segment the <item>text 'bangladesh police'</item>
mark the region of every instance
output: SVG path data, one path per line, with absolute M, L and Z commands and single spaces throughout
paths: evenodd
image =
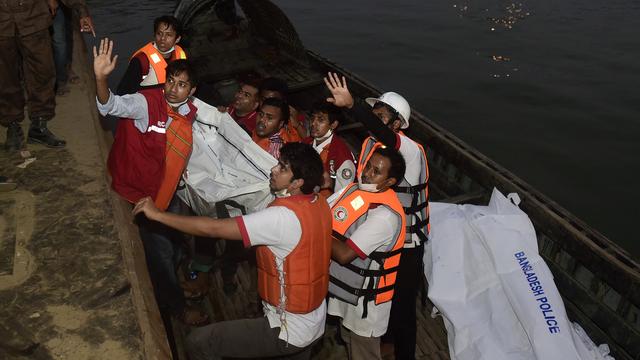
M 540 309 L 548 327 L 550 333 L 560 333 L 560 329 L 551 305 L 548 301 L 543 288 L 537 276 L 524 253 L 526 252 L 518 252 L 514 254 L 528 282 L 539 308 Z

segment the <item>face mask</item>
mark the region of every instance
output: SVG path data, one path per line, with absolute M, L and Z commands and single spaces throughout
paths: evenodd
M 278 198 L 284 198 L 290 196 L 290 193 L 288 192 L 288 188 L 284 188 L 284 189 L 279 190 L 275 192 L 274 193 L 275 197 Z
M 154 42 L 154 46 L 158 52 L 159 52 L 163 55 L 166 55 L 170 53 L 175 50 L 175 46 L 171 48 L 165 52 L 162 51 L 158 49 L 156 44 Z
M 379 191 L 376 184 L 365 184 L 362 182 L 362 178 L 360 174 L 358 176 L 358 186 L 359 190 L 370 192 L 379 192 Z
M 331 136 L 333 133 L 332 129 L 331 128 L 322 136 L 314 139 L 316 140 L 319 141 L 317 140 L 325 139 Z
M 179 103 L 174 103 L 167 101 L 167 102 L 172 108 L 176 108 L 176 109 L 180 107 L 181 105 L 185 104 L 188 100 L 189 99 L 185 99 L 185 100 Z

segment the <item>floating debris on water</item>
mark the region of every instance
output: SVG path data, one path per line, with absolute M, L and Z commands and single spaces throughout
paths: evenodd
M 492 55 L 492 59 L 497 62 L 508 62 L 512 60 L 509 57 L 500 55 Z

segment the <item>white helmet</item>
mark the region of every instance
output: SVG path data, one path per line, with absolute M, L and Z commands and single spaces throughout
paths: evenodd
M 409 119 L 411 114 L 411 110 L 409 104 L 404 97 L 394 92 L 385 92 L 378 98 L 366 98 L 365 100 L 369 105 L 373 107 L 377 102 L 381 102 L 391 107 L 397 111 L 402 121 L 400 128 L 405 129 L 409 127 Z

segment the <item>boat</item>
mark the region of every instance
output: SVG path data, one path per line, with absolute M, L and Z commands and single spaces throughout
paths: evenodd
M 552 271 L 570 319 L 579 323 L 596 344 L 607 343 L 616 359 L 640 359 L 640 264 L 619 246 L 518 177 L 414 109 L 407 134 L 426 148 L 430 171 L 430 200 L 451 203 L 486 204 L 494 187 L 504 193 L 518 193 L 522 201 L 520 206 L 528 215 L 536 228 L 540 253 Z M 175 16 L 182 21 L 185 31 L 182 42 L 202 77 L 198 96 L 206 102 L 216 105 L 228 104 L 237 85 L 235 78 L 246 71 L 256 72 L 262 76 L 274 76 L 286 80 L 290 89 L 289 101 L 298 108 L 307 110 L 314 100 L 328 97 L 322 77 L 329 72 L 335 72 L 345 76 L 354 96 L 362 98 L 380 95 L 381 91 L 366 80 L 335 63 L 304 47 L 288 17 L 274 4 L 267 0 L 237 0 L 245 17 L 240 23 L 240 33 L 236 38 L 225 35 L 228 26 L 217 17 L 217 0 L 183 0 L 178 5 Z M 419 313 L 418 358 L 448 358 L 445 333 L 441 326 L 419 305 L 423 310 Z M 337 130 L 356 152 L 368 131 L 351 118 Z M 219 300 L 218 310 L 225 311 Z

